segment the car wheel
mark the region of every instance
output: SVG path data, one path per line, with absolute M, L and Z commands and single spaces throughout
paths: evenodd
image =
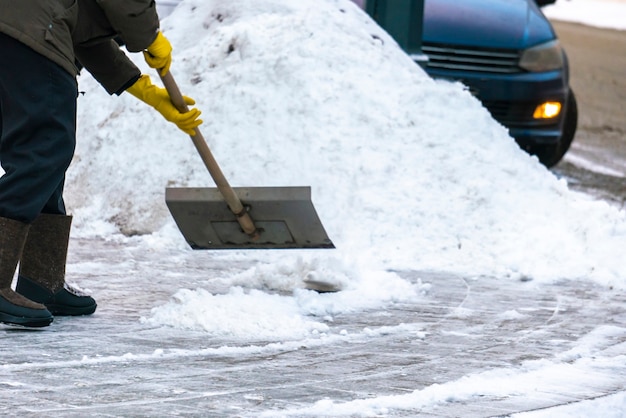
M 567 105 L 567 112 L 565 118 L 562 136 L 557 144 L 532 147 L 531 153 L 536 155 L 542 164 L 549 168 L 555 166 L 564 156 L 569 149 L 573 141 L 577 129 L 578 115 L 577 101 L 573 90 L 570 90 Z

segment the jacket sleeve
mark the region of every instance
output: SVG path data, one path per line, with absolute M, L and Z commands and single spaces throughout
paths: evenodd
M 123 40 L 128 51 L 133 52 L 138 52 L 144 50 L 155 40 L 159 27 L 159 20 L 154 0 L 96 0 L 114 29 L 120 36 Z
M 84 66 L 105 89 L 110 94 L 115 94 L 119 95 L 137 80 L 141 76 L 141 71 L 119 47 L 119 46 L 113 39 L 84 46 L 75 46 L 75 52 L 77 60 Z

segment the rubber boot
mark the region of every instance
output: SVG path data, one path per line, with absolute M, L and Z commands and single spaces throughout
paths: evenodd
M 44 305 L 32 301 L 12 290 L 11 286 L 16 268 L 21 255 L 28 232 L 29 225 L 21 222 L 6 218 L 0 217 L 0 322 L 8 324 L 29 327 L 46 327 L 53 321 L 53 316 Z
M 41 214 L 33 223 L 30 228 L 21 259 L 16 291 L 25 297 L 45 305 L 52 314 L 59 316 L 90 315 L 96 310 L 97 305 L 94 299 L 85 293 L 65 283 L 65 270 L 72 216 Z

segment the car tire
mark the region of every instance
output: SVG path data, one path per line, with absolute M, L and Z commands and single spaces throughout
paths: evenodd
M 550 168 L 556 165 L 564 156 L 569 149 L 573 141 L 577 129 L 578 113 L 577 101 L 574 92 L 570 89 L 566 110 L 566 114 L 561 138 L 557 144 L 532 147 L 531 153 L 536 155 L 541 163 L 547 167 Z

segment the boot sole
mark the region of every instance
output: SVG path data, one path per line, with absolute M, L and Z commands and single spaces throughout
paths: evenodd
M 16 325 L 21 327 L 34 328 L 40 328 L 48 326 L 53 322 L 53 317 L 44 318 L 40 318 L 20 317 L 4 313 L 0 313 L 0 323 L 11 325 Z

